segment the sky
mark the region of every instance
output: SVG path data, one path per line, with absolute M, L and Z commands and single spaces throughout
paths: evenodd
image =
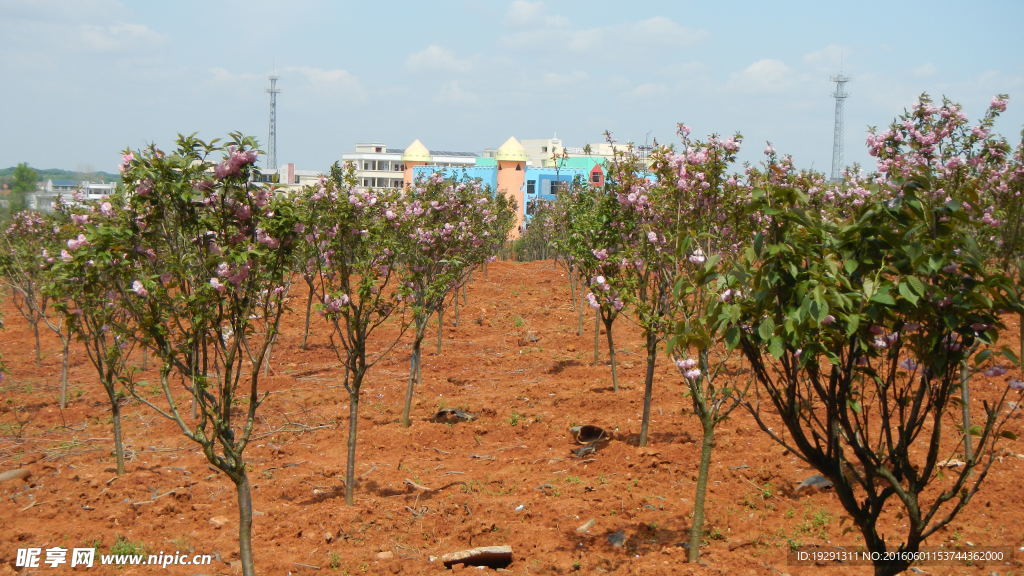
M 429 2 L 218 0 L 0 0 L 0 168 L 27 161 L 33 167 L 116 172 L 122 150 L 155 144 L 169 149 L 180 132 L 211 140 L 237 130 L 267 143 L 269 127 L 268 75 L 278 75 L 277 148 L 279 163 L 294 162 L 299 169 L 325 170 L 359 142 L 378 142 L 401 150 L 418 137 L 430 149 L 481 152 L 508 139 L 560 137 L 568 147 L 603 141 L 606 130 L 619 142 L 672 143 L 678 122 L 689 124 L 694 135 L 743 133 L 742 162 L 760 162 L 766 142 L 794 157 L 797 167 L 831 171 L 835 106 L 831 76 L 841 72 L 850 77 L 845 108 L 845 161 L 873 168 L 864 143 L 868 126 L 885 127 L 924 92 L 961 103 L 971 120 L 979 119 L 994 94 L 1009 93 L 1010 106 L 996 129 L 1015 143 L 1024 124 L 1024 3 L 1016 0 L 846 2 L 518 0 L 436 0 Z

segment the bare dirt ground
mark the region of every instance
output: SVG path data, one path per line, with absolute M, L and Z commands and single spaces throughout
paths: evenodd
M 650 446 L 638 448 L 644 360 L 640 331 L 625 318 L 616 323 L 622 389 L 613 393 L 603 348 L 601 364 L 593 365 L 593 321 L 588 315 L 584 336 L 577 336 L 565 273 L 551 262 L 496 262 L 471 282 L 458 327 L 445 320 L 442 354 L 429 341 L 411 429 L 398 424 L 408 367 L 408 337 L 369 374 L 361 406 L 356 506 L 344 506 L 343 489 L 347 404 L 338 363 L 315 316 L 309 350 L 299 349 L 305 296 L 301 284 L 293 289 L 292 309 L 262 388 L 272 393 L 260 410 L 256 439 L 246 453 L 254 490 L 254 547 L 258 574 L 440 574 L 448 571 L 430 557 L 477 546 L 511 545 L 513 574 L 768 574 L 871 574 L 870 566 L 800 566 L 786 560 L 791 546 L 825 544 L 860 547 L 862 543 L 831 492 L 794 489 L 815 472 L 762 433 L 748 414 L 738 411 L 719 428 L 708 501 L 708 536 L 700 566 L 685 563 L 701 430 L 677 372 L 663 359 L 657 372 Z M 45 334 L 42 365 L 35 366 L 30 331 L 7 301 L 0 347 L 10 372 L 0 386 L 0 472 L 26 467 L 32 477 L 0 483 L 0 574 L 68 574 L 69 568 L 15 569 L 17 549 L 95 546 L 104 554 L 121 537 L 149 552 L 213 554 L 213 565 L 183 567 L 96 567 L 82 571 L 97 574 L 239 574 L 234 488 L 173 425 L 136 401 L 125 401 L 125 436 L 130 456 L 125 476 L 114 475 L 110 426 L 104 394 L 82 350 L 73 347 L 69 407 L 62 412 L 57 405 L 61 350 L 53 334 Z M 982 491 L 952 525 L 930 538 L 928 546 L 1009 547 L 1017 553 L 1010 562 L 973 566 L 958 564 L 920 567 L 927 574 L 1023 574 L 1024 560 L 1020 484 L 1024 471 L 1023 442 L 1005 440 Z M 578 458 L 568 428 L 589 423 L 615 431 L 615 440 L 594 455 Z M 1012 373 L 994 380 L 977 375 L 972 391 L 974 403 L 993 399 Z M 428 420 L 439 408 L 460 408 L 479 415 L 475 421 L 445 425 Z M 1008 428 L 1024 437 L 1024 420 L 1017 417 Z M 1012 319 L 1006 338 L 1015 343 L 1018 327 Z M 140 378 L 155 380 L 152 364 Z

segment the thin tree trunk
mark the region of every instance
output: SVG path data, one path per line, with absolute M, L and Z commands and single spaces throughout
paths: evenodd
M 710 415 L 707 422 L 702 422 L 703 438 L 701 449 L 693 515 L 693 521 L 690 531 L 688 557 L 689 562 L 694 563 L 699 560 L 700 548 L 703 538 L 703 528 L 705 517 L 705 503 L 711 459 L 714 443 L 714 426 Z
M 970 432 L 971 421 L 970 412 L 970 399 L 969 386 L 970 370 L 966 358 L 961 361 L 960 372 L 961 395 L 962 405 L 962 422 L 964 434 L 964 442 L 965 460 L 970 463 L 974 457 L 972 439 Z
M 34 334 L 35 348 L 35 362 L 38 368 L 41 364 L 42 357 L 41 354 L 41 345 L 39 325 L 38 319 L 30 320 L 30 323 Z
M 267 345 L 266 349 L 263 356 L 264 370 L 265 376 L 269 377 L 271 372 L 271 360 L 270 362 L 272 347 L 276 340 L 276 335 Z
M 455 290 L 454 305 L 454 317 L 453 326 L 459 326 L 460 317 L 459 294 L 461 290 L 458 286 Z
M 640 446 L 646 446 L 648 442 L 648 435 L 653 389 L 653 383 L 657 349 L 657 337 L 655 333 L 649 330 L 646 336 L 647 362 L 645 379 L 643 409 L 641 428 L 639 443 Z
M 236 486 L 239 514 L 239 550 L 243 573 L 243 576 L 255 576 L 252 542 L 252 502 L 251 491 L 247 475 L 243 466 L 240 472 L 240 478 L 235 482 Z
M 437 314 L 437 333 L 436 352 L 439 356 L 442 352 L 443 324 L 443 309 L 438 307 Z
M 577 314 L 577 328 L 576 332 L 577 336 L 581 336 L 583 332 L 584 304 L 583 305 L 582 287 L 580 286 L 573 290 L 575 295 L 573 298 L 575 307 Z M 572 282 L 575 284 L 576 280 L 573 278 Z
M 345 486 L 345 504 L 350 506 L 354 505 L 354 493 L 355 475 L 358 415 L 359 400 L 358 383 L 354 383 L 349 394 L 350 405 L 349 410 L 349 426 L 347 446 L 347 460 Z
M 311 311 L 314 293 L 314 288 L 311 282 L 307 278 L 308 293 L 305 314 L 305 321 L 302 341 L 300 347 L 303 350 L 307 349 L 307 343 L 309 332 L 311 315 Z
M 612 327 L 614 319 L 609 318 L 604 320 L 609 353 L 613 391 L 618 392 L 619 388 L 617 376 L 616 354 L 613 339 Z
M 600 362 L 599 347 L 599 341 L 601 321 L 601 314 L 600 309 L 594 309 L 594 328 L 593 351 L 593 364 L 596 365 Z
M 104 386 L 110 386 L 107 390 L 109 401 L 110 399 L 116 465 L 116 473 L 122 476 L 125 472 L 125 460 L 122 433 L 120 405 L 112 383 Z
M 60 407 L 63 411 L 67 406 L 67 398 L 69 374 L 69 349 L 71 337 L 69 333 L 66 338 L 61 332 L 62 348 L 62 362 L 61 375 L 60 398 Z
M 411 427 L 411 408 L 415 387 L 421 383 L 421 346 L 425 333 L 427 318 L 417 318 L 415 322 L 415 332 L 410 364 L 410 372 L 407 387 L 405 400 L 401 422 L 404 427 Z

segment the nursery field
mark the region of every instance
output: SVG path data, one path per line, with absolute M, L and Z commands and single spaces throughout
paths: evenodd
M 511 545 L 514 561 L 502 571 L 513 574 L 728 575 L 871 574 L 871 565 L 808 565 L 789 561 L 791 549 L 815 544 L 860 549 L 863 541 L 830 490 L 799 485 L 817 472 L 772 441 L 742 409 L 718 427 L 707 505 L 706 540 L 699 566 L 684 562 L 702 433 L 678 369 L 665 357 L 657 365 L 649 446 L 639 447 L 645 356 L 640 330 L 625 316 L 615 325 L 621 390 L 612 392 L 603 335 L 600 364 L 593 364 L 593 316 L 588 308 L 583 336 L 578 336 L 565 271 L 553 262 L 498 262 L 474 274 L 456 326 L 452 309 L 446 312 L 440 354 L 431 323 L 410 428 L 399 425 L 409 366 L 409 335 L 368 374 L 362 393 L 355 506 L 344 505 L 345 447 L 348 409 L 340 364 L 315 318 L 307 349 L 301 349 L 305 288 L 300 279 L 292 288 L 282 334 L 274 346 L 269 373 L 259 386 L 269 394 L 258 414 L 253 443 L 246 453 L 253 490 L 253 546 L 257 573 L 270 575 L 447 574 L 437 556 L 478 546 Z M 72 346 L 69 407 L 61 412 L 57 403 L 61 360 L 58 340 L 44 329 L 42 365 L 36 366 L 31 331 L 7 300 L 0 346 L 9 372 L 0 385 L 0 473 L 23 468 L 32 475 L 0 482 L 0 575 L 71 573 L 68 567 L 15 568 L 18 549 L 97 547 L 100 553 L 210 554 L 213 563 L 201 566 L 96 566 L 74 572 L 98 574 L 239 574 L 236 496 L 232 485 L 174 425 L 132 399 L 123 401 L 128 473 L 115 475 L 108 403 L 83 350 Z M 1024 574 L 1020 479 L 1024 476 L 1024 441 L 1006 439 L 996 446 L 996 460 L 979 494 L 951 524 L 927 540 L 924 546 L 1007 550 L 1016 554 L 1010 561 L 975 565 L 953 562 L 916 566 L 916 574 Z M 578 456 L 569 428 L 587 423 L 612 432 L 613 440 L 595 452 Z M 976 374 L 970 387 L 975 413 L 999 396 L 1013 372 L 995 379 Z M 441 409 L 460 409 L 477 416 L 471 421 L 437 422 L 430 419 Z M 153 358 L 135 380 L 156 382 Z M 750 378 L 738 357 L 730 372 L 738 381 Z M 1024 421 L 1018 413 L 1006 429 L 1024 437 Z M 1014 316 L 1002 337 L 1016 343 L 1019 327 Z M 958 414 L 947 417 L 951 439 Z

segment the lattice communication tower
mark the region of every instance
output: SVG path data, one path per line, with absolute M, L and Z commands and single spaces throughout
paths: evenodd
M 276 140 L 277 131 L 276 122 L 276 106 L 277 94 L 281 92 L 276 86 L 278 78 L 276 75 L 269 76 L 270 83 L 270 87 L 266 90 L 270 97 L 269 131 L 268 144 L 268 170 L 276 170 L 278 167 L 277 161 Z
M 841 73 L 830 78 L 837 85 L 833 94 L 835 102 L 834 138 L 831 177 L 832 181 L 841 181 L 844 164 L 844 106 L 845 100 L 849 95 L 845 90 L 845 84 L 851 79 Z

